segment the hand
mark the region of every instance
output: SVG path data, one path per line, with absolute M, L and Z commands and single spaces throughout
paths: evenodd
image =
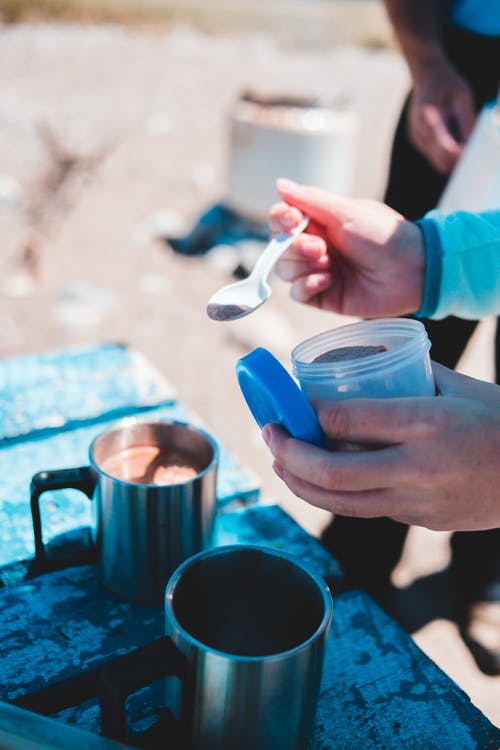
M 278 262 L 275 269 L 279 277 L 292 283 L 291 295 L 295 300 L 338 313 L 363 317 L 394 316 L 415 312 L 421 305 L 423 293 L 425 257 L 423 239 L 420 229 L 391 208 L 377 201 L 351 199 L 334 195 L 318 188 L 297 185 L 287 180 L 277 180 L 278 191 L 286 203 L 278 203 L 270 209 L 270 225 L 275 232 L 286 231 L 297 225 L 304 213 L 310 217 L 310 223 L 306 232 L 298 237 Z
M 342 515 L 367 518 L 387 516 L 399 521 L 438 530 L 478 530 L 500 527 L 500 387 L 460 375 L 433 362 L 437 386 L 441 396 L 433 398 L 363 399 L 331 403 L 323 402 L 316 404 L 318 416 L 327 439 L 371 444 L 371 449 L 355 451 L 328 451 L 294 439 L 276 425 L 266 425 L 263 433 L 275 459 L 274 468 L 293 493 L 312 504 Z M 385 446 L 373 450 L 374 442 Z
M 440 66 L 434 66 L 431 71 L 414 81 L 414 89 L 410 99 L 408 114 L 408 132 L 410 140 L 438 172 L 449 175 L 456 163 L 473 128 L 476 118 L 473 94 L 468 84 L 448 63 Z

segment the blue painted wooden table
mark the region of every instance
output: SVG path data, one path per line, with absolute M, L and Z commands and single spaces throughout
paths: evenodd
M 122 416 L 150 411 L 154 417 L 197 420 L 186 407 L 176 401 L 174 389 L 137 353 L 122 346 L 108 345 L 0 361 L 0 577 L 4 587 L 0 589 L 0 700 L 26 702 L 38 691 L 92 670 L 163 635 L 162 608 L 140 606 L 113 598 L 99 585 L 93 564 L 71 567 L 25 579 L 33 548 L 28 489 L 31 475 L 41 469 L 86 464 L 87 446 L 94 435 Z M 367 595 L 360 591 L 345 591 L 337 563 L 318 542 L 293 521 L 279 506 L 260 504 L 258 482 L 223 445 L 218 488 L 218 512 L 215 544 L 256 543 L 287 548 L 326 577 L 334 596 L 334 616 L 328 643 L 315 732 L 309 750 L 390 748 L 484 750 L 500 748 L 500 733 L 459 689 Z M 44 508 L 46 535 L 72 542 L 89 522 L 87 504 L 76 492 L 64 491 L 48 497 Z M 97 699 L 89 698 L 80 703 L 51 711 L 57 720 L 96 734 L 101 730 Z M 153 724 L 161 708 L 157 685 L 141 690 L 130 699 L 135 732 L 143 732 Z

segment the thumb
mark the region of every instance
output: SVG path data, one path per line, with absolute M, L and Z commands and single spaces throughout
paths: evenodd
M 493 404 L 498 403 L 500 389 L 498 385 L 471 377 L 449 369 L 433 361 L 432 368 L 437 390 L 440 395 L 451 397 L 468 398 L 477 401 L 483 401 L 491 406 Z
M 384 444 L 404 443 L 413 436 L 417 436 L 421 430 L 421 418 L 422 398 L 402 397 L 400 398 L 380 398 L 376 399 L 356 398 L 334 402 L 317 401 L 313 404 L 322 428 L 327 438 L 343 443 Z
M 461 144 L 465 144 L 468 140 L 474 128 L 476 117 L 474 112 L 462 109 L 455 113 L 455 122 L 459 140 Z
M 432 369 L 436 386 L 436 390 L 439 395 L 445 395 L 449 396 L 454 395 L 460 390 L 460 383 L 463 376 L 460 375 L 456 372 L 436 362 L 432 361 Z

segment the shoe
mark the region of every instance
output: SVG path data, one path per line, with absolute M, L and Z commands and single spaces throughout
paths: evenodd
M 490 676 L 500 676 L 500 601 L 484 601 L 469 604 L 461 618 L 459 625 L 461 635 L 481 671 Z

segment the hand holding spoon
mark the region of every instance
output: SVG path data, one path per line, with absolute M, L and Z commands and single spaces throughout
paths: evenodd
M 296 236 L 305 230 L 308 224 L 308 220 L 305 216 L 300 223 L 289 233 L 280 233 L 272 239 L 258 258 L 252 272 L 245 279 L 226 285 L 213 294 L 207 305 L 207 314 L 212 320 L 225 321 L 234 320 L 245 316 L 252 312 L 265 302 L 271 294 L 271 288 L 266 281 L 273 266 L 293 241 Z

